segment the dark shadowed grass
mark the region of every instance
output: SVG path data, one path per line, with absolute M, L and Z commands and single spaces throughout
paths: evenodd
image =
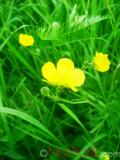
M 115 0 L 98 1 L 94 0 L 90 1 L 81 0 L 70 1 L 72 0 L 34 0 L 18 1 L 1 0 L 0 3 L 0 125 L 0 159 L 13 159 L 17 160 L 28 159 L 33 160 L 40 159 L 40 150 L 44 149 L 49 150 L 49 145 L 54 151 L 55 147 L 62 149 L 67 149 L 72 150 L 72 146 L 81 149 L 88 149 L 92 147 L 98 150 L 99 157 L 102 152 L 118 152 L 120 149 L 120 131 L 119 127 L 120 121 L 120 81 L 120 45 L 120 13 L 119 2 Z M 86 79 L 85 84 L 81 87 L 79 91 L 74 93 L 70 90 L 51 86 L 42 80 L 41 68 L 44 63 L 48 61 L 56 62 L 62 57 L 67 57 L 73 60 L 75 66 L 84 69 L 86 74 Z M 104 73 L 99 73 L 95 71 L 91 63 L 96 51 L 109 54 L 109 58 L 111 62 L 111 66 L 109 71 Z M 31 34 L 35 40 L 34 46 L 28 47 L 21 46 L 18 42 L 18 37 L 20 33 Z M 82 158 L 69 152 L 69 157 L 64 158 L 75 160 L 83 159 L 94 160 L 98 158 L 94 157 L 88 157 Z M 44 159 L 57 160 L 56 154 L 52 154 Z M 80 155 L 86 155 L 83 150 Z

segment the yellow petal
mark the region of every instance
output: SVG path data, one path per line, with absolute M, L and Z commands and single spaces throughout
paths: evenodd
M 70 75 L 74 69 L 74 63 L 72 62 L 73 61 L 67 58 L 63 58 L 59 60 L 57 64 L 57 72 L 59 76 L 60 82 L 59 80 L 59 84 L 65 87 L 68 87 L 68 79 Z
M 74 69 L 74 63 L 72 62 L 73 61 L 67 58 L 63 58 L 59 60 L 57 64 L 57 71 L 61 73 L 61 74 L 65 74 L 65 73 Z
M 72 91 L 77 92 L 79 90 L 75 87 L 70 87 Z
M 76 92 L 77 91 L 77 87 L 81 86 L 81 84 L 82 86 L 85 80 L 85 76 L 84 71 L 78 68 L 75 68 L 73 72 L 69 77 L 69 83 L 68 81 L 69 86 L 72 90 Z
M 58 78 L 57 72 L 55 66 L 52 62 L 48 62 L 44 64 L 42 68 L 42 73 L 44 78 L 48 80 L 48 82 L 55 85 L 59 83 L 58 80 L 59 76 Z
M 78 68 L 76 68 L 75 70 L 74 68 L 73 77 L 73 83 L 72 81 L 73 85 L 74 86 L 81 86 L 83 84 L 85 80 L 85 76 L 84 71 Z
M 34 38 L 30 35 L 24 34 L 20 34 L 19 37 L 19 43 L 24 46 L 30 46 L 34 44 Z

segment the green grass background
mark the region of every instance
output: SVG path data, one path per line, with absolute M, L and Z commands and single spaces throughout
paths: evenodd
M 67 0 L 1 0 L 0 3 L 0 160 L 29 160 L 48 159 L 52 160 L 63 159 L 82 160 L 86 159 L 91 160 L 100 159 L 93 157 L 87 157 L 83 158 L 69 154 L 68 158 L 63 157 L 59 158 L 54 154 L 45 158 L 40 158 L 40 150 L 44 149 L 48 150 L 49 145 L 54 150 L 56 146 L 62 149 L 67 149 L 68 146 L 71 151 L 72 146 L 81 149 L 88 149 L 92 147 L 99 149 L 98 156 L 103 152 L 120 152 L 120 63 L 120 12 L 119 1 L 115 0 Z M 86 77 L 86 81 L 79 91 L 75 93 L 68 89 L 59 88 L 51 86 L 42 81 L 42 76 L 41 71 L 42 65 L 48 61 L 56 62 L 63 57 L 72 59 L 76 67 L 85 69 Z M 96 51 L 100 52 L 107 53 L 111 62 L 111 66 L 109 71 L 104 73 L 99 73 L 91 67 L 91 63 Z M 35 39 L 35 46 L 27 47 L 21 46 L 18 42 L 18 37 L 20 33 L 24 33 L 32 35 Z M 120 159 L 117 157 L 110 157 L 114 160 Z M 84 151 L 80 154 L 84 155 Z

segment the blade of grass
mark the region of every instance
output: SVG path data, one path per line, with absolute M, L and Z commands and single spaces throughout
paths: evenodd
M 51 136 L 51 138 L 52 138 L 58 141 L 59 143 L 59 141 L 46 127 L 36 119 L 35 118 L 31 116 L 26 113 L 13 109 L 12 109 L 5 107 L 1 107 L 0 110 L 1 113 L 4 113 L 12 115 L 17 117 L 31 124 L 36 127 L 37 127 Z
M 75 114 L 74 114 L 72 110 L 69 109 L 66 105 L 59 103 L 58 104 L 70 117 L 71 115 L 71 119 L 72 117 L 83 129 L 86 133 L 88 133 L 87 129 L 85 127 Z

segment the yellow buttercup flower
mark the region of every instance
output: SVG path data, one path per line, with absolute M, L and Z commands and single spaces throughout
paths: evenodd
M 34 38 L 30 35 L 24 34 L 20 34 L 19 37 L 19 43 L 24 46 L 32 46 L 34 43 Z
M 102 154 L 101 152 L 100 159 L 101 160 L 110 160 L 110 158 L 107 152 L 103 152 Z
M 104 160 L 110 160 L 110 158 L 107 154 L 105 158 L 104 156 Z
M 110 158 L 108 154 L 107 153 L 104 155 L 104 159 L 102 160 L 110 160 Z
M 43 77 L 47 80 L 47 82 L 53 85 L 64 86 L 62 87 L 70 88 L 74 91 L 77 91 L 77 87 L 81 86 L 84 83 L 85 79 L 85 75 L 83 71 L 83 70 L 74 67 L 74 63 L 70 59 L 66 58 L 64 58 L 60 59 L 57 63 L 57 65 L 55 68 L 55 66 L 52 62 L 48 62 L 43 65 L 42 70 Z
M 105 72 L 109 70 L 110 66 L 110 62 L 108 58 L 108 54 L 104 54 L 100 52 L 101 53 L 97 53 L 96 51 L 96 54 L 94 58 L 93 59 L 94 68 L 98 71 L 103 72 Z

